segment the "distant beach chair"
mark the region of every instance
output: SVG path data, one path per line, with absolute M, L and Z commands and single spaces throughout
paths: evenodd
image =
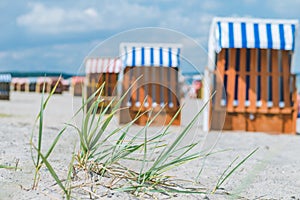
M 10 98 L 10 89 L 11 79 L 12 79 L 10 74 L 0 74 L 0 100 L 9 100 Z
M 85 77 L 81 76 L 73 76 L 71 79 L 71 84 L 72 92 L 73 96 L 82 96 L 84 83 L 85 79 Z
M 216 90 L 217 92 L 213 100 L 210 112 L 207 112 L 205 116 L 205 125 L 204 129 L 208 131 L 210 123 L 212 129 L 220 129 L 222 118 L 226 118 L 223 129 L 228 130 L 258 131 L 280 133 L 296 133 L 297 105 L 297 94 L 295 77 L 291 72 L 291 66 L 292 58 L 295 47 L 295 31 L 298 21 L 296 20 L 284 20 L 241 18 L 214 18 L 211 26 L 211 30 L 209 42 L 209 64 L 205 74 L 205 80 L 212 85 L 211 91 Z M 209 92 L 206 89 L 205 98 L 207 100 L 209 96 Z M 213 119 L 208 123 L 212 115 Z M 221 90 L 224 85 L 224 91 Z M 223 115 L 226 111 L 226 117 Z
M 100 94 L 104 101 L 99 104 L 99 108 L 100 107 L 104 108 L 108 106 L 111 101 L 116 95 L 116 88 L 120 71 L 121 71 L 121 63 L 120 59 L 116 58 L 106 57 L 100 57 L 96 58 L 87 58 L 85 61 L 86 79 L 87 83 L 87 87 L 86 95 L 87 93 L 87 98 L 97 91 L 98 88 L 104 83 L 104 87 L 102 93 Z M 89 103 L 88 108 L 90 105 Z
M 58 81 L 58 83 L 56 89 L 54 92 L 54 94 L 62 94 L 63 90 L 62 80 L 57 77 L 38 77 L 36 81 L 36 91 L 40 93 L 43 91 L 43 86 L 45 82 L 45 88 L 44 92 L 46 93 L 50 93 L 54 88 L 54 87 Z
M 37 79 L 36 88 L 36 92 L 41 93 L 43 92 L 43 86 L 45 83 L 45 87 L 44 85 L 45 88 L 44 91 L 45 93 L 49 93 L 51 91 L 51 87 L 52 81 L 49 77 L 38 77 Z
M 13 91 L 17 91 L 18 85 L 19 80 L 18 79 L 20 78 L 14 77 L 11 79 L 11 88 Z
M 27 84 L 29 84 L 28 89 L 29 92 L 36 92 L 36 90 L 37 78 L 35 77 L 29 77 L 31 78 L 27 78 L 29 79 L 29 83 Z
M 67 79 L 62 79 L 62 87 L 64 92 L 68 92 L 70 90 L 71 84 L 71 78 Z
M 193 78 L 193 80 L 191 88 L 190 97 L 195 98 L 202 99 L 203 97 L 203 87 L 202 76 L 198 75 L 194 75 Z
M 56 77 L 49 77 L 50 79 L 50 90 L 51 92 L 54 88 L 56 84 L 57 84 L 56 88 L 54 92 L 54 94 L 62 94 L 63 92 L 62 78 Z
M 144 125 L 159 112 L 161 112 L 154 121 L 152 125 L 165 125 L 169 123 L 180 107 L 180 99 L 181 97 L 179 85 L 179 78 L 180 52 L 181 44 L 175 44 L 126 43 L 122 43 L 120 46 L 120 51 L 122 58 L 122 76 L 122 95 L 129 89 L 129 91 L 122 103 L 122 108 L 128 107 L 128 109 L 122 109 L 120 112 L 120 123 L 126 123 L 134 119 L 139 112 L 149 111 L 141 116 L 136 122 L 138 125 Z M 172 123 L 174 125 L 180 125 L 181 117 L 180 112 L 179 114 Z M 140 79 L 134 84 L 134 83 L 139 77 Z
M 19 78 L 18 80 L 18 84 L 17 89 L 18 87 L 17 91 L 26 92 L 30 91 L 29 90 L 29 79 L 27 78 Z

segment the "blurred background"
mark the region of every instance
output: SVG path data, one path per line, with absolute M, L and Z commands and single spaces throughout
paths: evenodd
M 264 1 L 254 0 L 235 0 L 231 1 L 211 0 L 200 1 L 194 0 L 187 1 L 173 0 L 136 1 L 124 0 L 111 1 L 105 0 L 99 1 L 68 1 L 20 1 L 16 2 L 10 1 L 0 1 L 0 20 L 2 27 L 0 34 L 0 72 L 52 72 L 72 74 L 76 74 L 85 57 L 97 44 L 114 35 L 130 29 L 146 27 L 159 27 L 171 29 L 181 32 L 192 38 L 207 51 L 209 29 L 212 18 L 216 16 L 223 16 L 267 18 L 300 19 L 299 10 L 300 0 L 268 0 Z M 207 56 L 203 56 L 203 63 L 197 69 L 185 66 L 183 62 L 181 68 L 183 75 L 203 70 L 207 62 Z M 300 73 L 300 68 L 297 68 L 300 58 L 299 52 L 300 37 L 297 37 L 293 66 L 293 72 Z M 191 50 L 190 53 L 198 54 Z M 179 41 L 184 45 L 184 41 Z

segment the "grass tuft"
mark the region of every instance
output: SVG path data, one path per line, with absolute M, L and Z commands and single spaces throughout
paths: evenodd
M 187 180 L 180 180 L 167 174 L 171 170 L 195 160 L 205 158 L 213 153 L 207 153 L 204 151 L 196 151 L 195 147 L 199 145 L 201 141 L 195 141 L 182 146 L 182 142 L 193 126 L 210 100 L 204 104 L 204 105 L 191 121 L 174 139 L 169 145 L 166 141 L 169 136 L 172 123 L 181 112 L 182 106 L 178 111 L 167 126 L 155 136 L 149 136 L 148 130 L 151 125 L 159 115 L 163 108 L 150 119 L 147 121 L 146 125 L 136 132 L 131 130 L 137 120 L 146 113 L 152 116 L 153 112 L 152 108 L 143 112 L 140 110 L 132 121 L 124 125 L 113 128 L 110 125 L 114 116 L 120 111 L 121 103 L 135 82 L 120 99 L 114 98 L 106 107 L 102 107 L 104 99 L 99 95 L 103 93 L 104 83 L 87 100 L 82 95 L 82 102 L 81 106 L 75 113 L 73 119 L 77 114 L 82 113 L 81 126 L 69 123 L 60 131 L 45 154 L 42 153 L 43 123 L 44 111 L 50 98 L 54 92 L 53 90 L 44 102 L 44 95 L 43 93 L 39 113 L 36 121 L 39 121 L 38 142 L 36 146 L 32 141 L 33 133 L 31 139 L 31 146 L 37 153 L 36 157 L 32 156 L 36 169 L 33 187 L 37 187 L 39 171 L 43 163 L 53 178 L 64 193 L 67 199 L 71 198 L 72 189 L 82 189 L 91 196 L 98 197 L 95 191 L 95 187 L 99 184 L 112 190 L 126 192 L 130 193 L 136 196 L 142 196 L 146 195 L 152 198 L 154 194 L 160 194 L 170 196 L 173 194 L 200 194 L 207 193 L 207 189 L 200 186 L 193 182 L 193 187 L 183 186 L 187 183 L 192 184 Z M 58 176 L 55 170 L 48 160 L 48 158 L 53 151 L 62 134 L 66 131 L 67 127 L 71 127 L 76 130 L 79 140 L 79 149 L 73 151 L 78 153 L 73 153 L 69 164 L 67 176 L 65 185 Z M 248 159 L 256 152 L 256 149 L 233 168 L 229 171 L 233 163 L 226 169 L 218 181 L 216 186 L 213 191 L 214 192 Z M 78 172 L 83 172 L 91 178 L 91 183 L 83 184 L 92 186 L 90 191 L 85 189 L 83 185 L 72 185 L 72 174 L 78 174 Z M 98 177 L 101 183 L 93 181 L 92 177 Z M 152 157 L 156 152 L 159 156 Z M 133 171 L 132 163 L 136 166 Z

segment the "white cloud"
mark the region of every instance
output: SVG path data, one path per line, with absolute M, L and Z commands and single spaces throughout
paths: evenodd
M 7 57 L 8 53 L 3 51 L 1 52 L 0 53 L 0 59 L 3 59 Z
M 184 32 L 191 36 L 208 35 L 210 23 L 213 16 L 212 14 L 208 14 L 207 10 L 216 9 L 219 5 L 215 0 L 208 1 L 204 1 L 198 9 L 191 12 L 188 11 L 192 5 L 187 5 L 175 7 L 171 9 L 166 9 L 155 4 L 144 4 L 140 2 L 133 3 L 125 0 L 121 0 L 116 3 L 111 3 L 111 1 L 105 0 L 99 5 L 78 5 L 77 7 L 64 5 L 65 6 L 47 6 L 41 3 L 30 3 L 29 5 L 30 11 L 17 18 L 17 25 L 24 28 L 34 34 L 43 34 L 54 35 L 76 33 L 86 33 L 94 31 L 103 30 L 119 31 L 139 27 L 153 27 L 158 26 L 173 29 Z
M 211 0 L 207 1 L 203 1 L 201 5 L 201 7 L 205 10 L 212 10 L 219 9 L 220 7 L 220 2 L 214 0 Z
M 299 16 L 300 1 L 298 0 L 290 0 L 286 1 L 278 0 L 267 0 L 266 3 L 267 4 L 266 6 L 274 10 L 275 12 L 276 13 L 282 16 L 290 18 L 290 16 Z
M 23 59 L 33 54 L 33 52 L 32 52 L 27 49 L 26 50 L 22 50 L 8 51 L 4 51 L 0 52 L 0 58 L 4 60 L 5 61 L 9 60 L 10 61 L 22 60 Z
M 81 43 L 53 45 L 38 47 L 6 51 L 0 51 L 0 62 L 1 70 L 22 71 L 32 71 L 36 70 L 41 71 L 60 71 L 72 73 L 76 73 L 88 52 L 93 46 L 93 42 L 89 42 L 85 43 Z
M 122 1 L 117 4 L 113 4 L 109 1 L 105 1 L 101 4 L 101 8 L 92 7 L 86 8 L 53 7 L 47 7 L 41 3 L 33 3 L 29 4 L 31 10 L 27 13 L 18 17 L 17 22 L 18 25 L 26 28 L 32 32 L 37 33 L 42 33 L 55 34 L 71 32 L 87 32 L 97 30 L 111 30 L 118 29 L 131 25 L 141 25 L 150 21 L 158 18 L 160 14 L 158 10 L 153 7 L 148 7 L 137 4 L 130 4 L 126 1 Z
M 17 24 L 24 27 L 28 28 L 30 31 L 44 33 L 52 33 L 52 34 L 68 32 L 81 32 L 86 30 L 97 29 L 101 24 L 101 18 L 99 18 L 96 10 L 92 8 L 82 9 L 83 10 L 75 9 L 65 9 L 57 7 L 48 8 L 40 3 L 33 3 L 35 4 L 30 4 L 31 10 L 28 14 L 22 15 L 17 18 Z
M 252 5 L 257 3 L 257 0 L 244 0 L 244 3 L 248 5 Z
M 88 16 L 93 17 L 97 17 L 98 15 L 97 10 L 96 12 L 93 8 L 89 8 L 85 10 L 84 9 L 84 13 Z
M 211 23 L 212 19 L 214 16 L 210 14 L 205 13 L 199 14 L 201 15 L 187 16 L 183 16 L 179 14 L 176 15 L 176 13 L 181 13 L 179 12 L 170 12 L 166 17 L 165 15 L 165 19 L 160 22 L 159 26 L 171 28 L 181 31 L 188 35 L 192 37 L 196 37 L 203 36 L 207 37 L 209 33 Z
M 25 28 L 32 33 L 54 34 L 84 32 L 89 32 L 97 30 L 111 30 L 116 31 L 133 28 L 140 27 L 158 26 L 162 27 L 171 28 L 188 33 L 197 34 L 203 34 L 203 31 L 206 31 L 209 26 L 212 16 L 200 10 L 214 9 L 219 5 L 214 1 L 205 2 L 199 7 L 200 11 L 195 11 L 188 13 L 188 7 L 175 7 L 172 9 L 165 9 L 154 4 L 150 5 L 146 5 L 137 3 L 131 3 L 127 1 L 118 1 L 118 3 L 113 3 L 105 0 L 101 2 L 101 8 L 97 5 L 86 7 L 82 6 L 76 7 L 60 6 L 62 7 L 48 7 L 41 3 L 29 3 L 30 11 L 22 15 L 17 18 L 17 25 Z

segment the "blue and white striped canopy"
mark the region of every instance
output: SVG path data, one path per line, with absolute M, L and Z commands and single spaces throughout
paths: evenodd
M 2 82 L 6 83 L 10 83 L 12 78 L 11 79 L 11 74 L 0 74 L 0 82 L 4 83 Z
M 142 44 L 134 43 L 122 43 L 120 46 L 123 67 L 130 66 L 148 66 L 175 67 L 179 67 L 180 63 L 180 49 L 181 45 L 177 44 L 156 44 L 146 43 Z
M 212 26 L 213 30 L 214 38 L 214 47 L 216 52 L 218 52 L 223 48 L 256 48 L 267 49 L 290 50 L 294 51 L 295 45 L 295 35 L 296 29 L 298 22 L 297 20 L 280 20 L 245 18 L 214 18 Z

